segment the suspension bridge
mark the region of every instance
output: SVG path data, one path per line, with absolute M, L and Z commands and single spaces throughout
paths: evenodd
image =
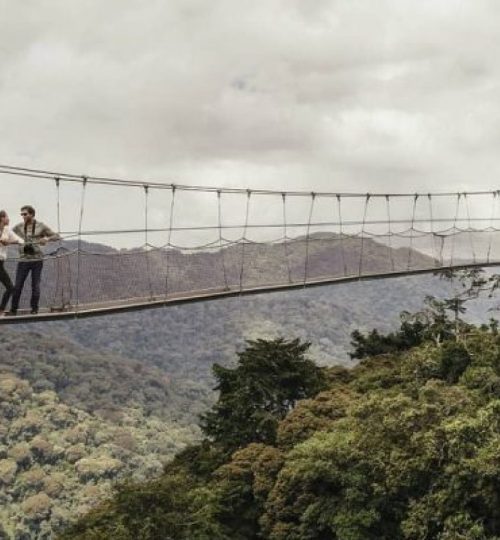
M 33 204 L 37 210 L 37 217 L 57 230 L 61 240 L 44 247 L 41 308 L 37 315 L 28 314 L 30 286 L 25 287 L 18 316 L 0 318 L 2 324 L 84 317 L 228 297 L 318 286 L 351 281 L 378 279 L 459 269 L 500 265 L 499 191 L 411 193 L 354 193 L 287 191 L 199 186 L 83 175 L 0 165 L 1 204 L 12 212 L 23 204 Z M 12 248 L 6 267 L 12 275 L 18 262 L 18 250 Z

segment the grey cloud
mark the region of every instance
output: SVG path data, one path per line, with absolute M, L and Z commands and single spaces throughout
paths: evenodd
M 72 3 L 61 0 L 0 0 L 0 131 L 3 161 L 72 171 L 212 184 L 284 188 L 360 190 L 425 190 L 438 185 L 443 188 L 491 187 L 500 171 L 496 153 L 500 135 L 499 100 L 500 36 L 496 27 L 500 8 L 497 2 L 383 0 L 379 2 L 338 0 L 260 0 L 249 3 L 231 1 L 89 0 Z

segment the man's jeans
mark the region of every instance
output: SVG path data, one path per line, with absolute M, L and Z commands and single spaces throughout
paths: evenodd
M 11 311 L 15 312 L 18 310 L 20 298 L 22 293 L 25 282 L 29 274 L 31 273 L 31 283 L 32 287 L 31 304 L 31 309 L 34 311 L 38 311 L 40 295 L 40 285 L 43 266 L 43 260 L 33 260 L 31 261 L 23 261 L 18 263 L 16 271 L 15 288 L 12 298 Z

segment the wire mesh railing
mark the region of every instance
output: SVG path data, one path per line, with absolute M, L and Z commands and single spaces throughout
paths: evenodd
M 309 286 L 350 280 L 394 276 L 468 266 L 490 266 L 500 263 L 500 220 L 497 191 L 418 193 L 351 193 L 280 191 L 261 189 L 220 188 L 86 176 L 0 165 L 0 189 L 16 201 L 27 192 L 44 207 L 44 219 L 55 221 L 61 241 L 45 248 L 39 317 L 74 316 L 214 297 Z M 6 267 L 12 275 L 23 261 L 12 250 Z M 28 285 L 21 298 L 21 307 L 28 307 L 31 293 Z M 47 191 L 47 181 L 55 186 L 55 198 Z

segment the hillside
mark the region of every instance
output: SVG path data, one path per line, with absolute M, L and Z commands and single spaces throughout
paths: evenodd
M 86 346 L 100 350 L 116 352 L 161 368 L 182 388 L 194 381 L 207 389 L 212 386 L 211 366 L 215 361 L 230 366 L 236 350 L 242 347 L 246 338 L 286 336 L 296 336 L 313 343 L 312 357 L 322 365 L 344 364 L 352 365 L 348 355 L 351 331 L 358 328 L 365 329 L 376 327 L 383 331 L 388 331 L 398 324 L 401 310 L 415 311 L 420 308 L 426 295 L 446 295 L 450 288 L 448 284 L 432 276 L 424 277 L 400 278 L 383 281 L 332 285 L 314 289 L 268 294 L 261 296 L 236 298 L 109 316 L 104 319 L 85 319 L 74 321 L 37 324 L 36 328 L 51 334 L 64 335 Z
M 163 465 L 181 449 L 200 435 L 192 423 L 193 416 L 186 412 L 193 398 L 180 395 L 161 370 L 117 355 L 96 353 L 63 339 L 34 332 L 21 333 L 3 329 L 0 343 L 0 508 L 1 538 L 53 538 L 53 533 L 110 494 L 112 483 L 122 478 L 150 479 L 161 473 Z
M 63 332 L 32 331 L 39 326 L 28 326 L 24 332 L 4 328 L 0 337 L 0 371 L 14 374 L 29 381 L 36 391 L 53 390 L 67 404 L 81 408 L 92 413 L 118 415 L 122 407 L 140 407 L 147 414 L 154 414 L 167 420 L 190 424 L 199 409 L 189 410 L 194 400 L 199 401 L 198 407 L 203 408 L 203 394 L 199 392 L 196 383 L 184 388 L 173 382 L 166 373 L 153 365 L 112 352 L 97 351 L 96 347 L 92 347 L 95 334 L 87 334 L 87 348 L 71 342 Z M 99 324 L 100 339 L 106 332 L 106 326 Z

